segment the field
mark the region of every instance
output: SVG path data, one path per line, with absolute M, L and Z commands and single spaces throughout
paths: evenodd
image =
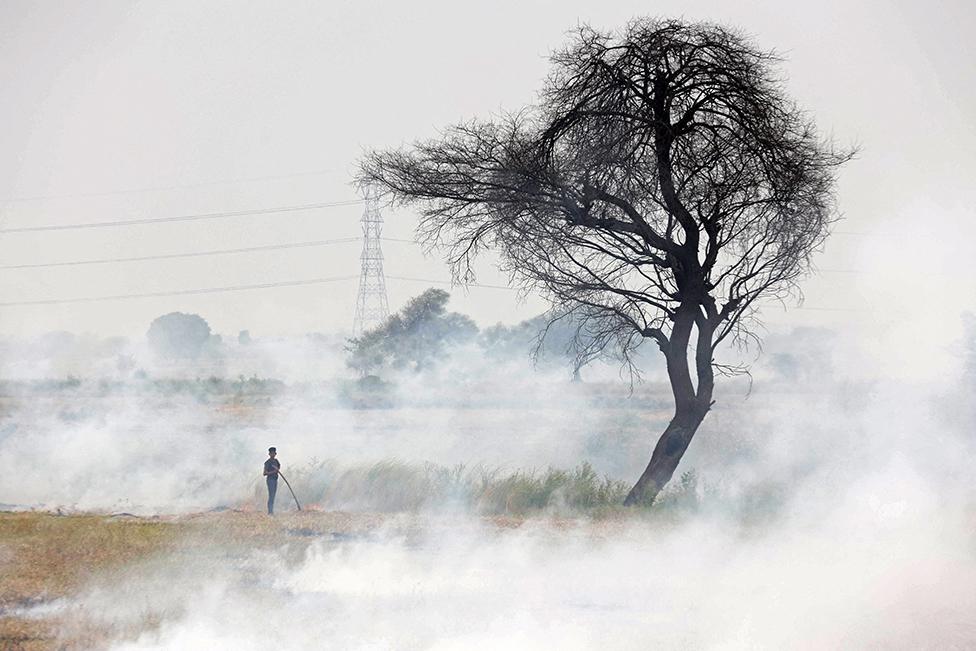
M 218 565 L 262 552 L 274 553 L 287 564 L 298 565 L 312 543 L 329 545 L 381 536 L 417 540 L 429 524 L 424 516 L 306 511 L 281 514 L 271 518 L 260 512 L 228 511 L 217 513 L 170 517 L 109 516 L 90 514 L 65 515 L 39 512 L 0 513 L 0 647 L 5 651 L 45 651 L 102 648 L 113 642 L 135 638 L 153 631 L 169 613 L 151 607 L 122 623 L 87 617 L 84 609 L 68 605 L 93 586 L 120 586 L 158 563 L 190 562 L 194 567 Z M 585 526 L 591 536 L 606 536 L 616 525 L 612 518 L 582 524 L 574 520 L 547 519 L 545 525 L 554 531 Z M 523 518 L 496 517 L 479 520 L 486 530 L 517 529 L 525 523 Z M 196 582 L 190 579 L 185 587 L 192 590 Z
M 620 508 L 620 499 L 645 461 L 650 441 L 667 416 L 660 387 L 642 385 L 634 395 L 597 384 L 516 386 L 507 393 L 477 387 L 379 408 L 346 405 L 327 387 L 279 387 L 200 381 L 176 385 L 103 387 L 82 380 L 62 386 L 3 386 L 0 450 L 18 466 L 0 479 L 0 610 L 0 648 L 10 651 L 104 649 L 108 651 L 264 651 L 304 651 L 311 648 L 426 650 L 515 649 L 911 648 L 966 649 L 975 641 L 976 511 L 966 468 L 972 452 L 956 416 L 940 416 L 945 445 L 935 447 L 912 435 L 911 423 L 929 425 L 942 397 L 919 400 L 913 387 L 875 389 L 867 402 L 865 387 L 765 386 L 744 397 L 728 387 L 667 490 L 652 507 Z M 260 467 L 269 443 L 277 444 L 284 469 L 307 510 L 297 513 L 284 485 L 279 486 L 277 516 L 266 517 Z
M 152 613 L 124 628 L 94 623 L 57 606 L 69 600 L 91 581 L 107 583 L 123 579 L 132 568 L 159 557 L 188 556 L 199 562 L 217 554 L 229 557 L 262 549 L 276 549 L 286 543 L 290 557 L 299 557 L 311 540 L 324 537 L 366 536 L 384 523 L 385 517 L 363 514 L 297 512 L 272 519 L 260 513 L 226 513 L 199 516 L 139 518 L 132 516 L 62 515 L 47 513 L 0 513 L 0 553 L 5 561 L 0 568 L 0 649 L 28 651 L 95 648 L 120 637 L 135 636 L 159 623 Z M 404 523 L 403 530 L 409 531 L 409 523 Z
M 89 648 L 105 639 L 109 632 L 60 615 L 56 612 L 46 613 L 45 608 L 73 595 L 91 576 L 109 574 L 151 555 L 173 548 L 178 528 L 171 522 L 104 518 L 100 516 L 63 516 L 46 513 L 2 513 L 0 517 L 0 626 L 0 648 L 27 651 L 68 648 Z

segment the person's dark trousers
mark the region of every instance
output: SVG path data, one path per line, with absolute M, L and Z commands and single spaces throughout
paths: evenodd
M 267 479 L 268 497 L 268 514 L 273 514 L 274 504 L 277 488 L 277 478 L 273 478 L 269 476 Z

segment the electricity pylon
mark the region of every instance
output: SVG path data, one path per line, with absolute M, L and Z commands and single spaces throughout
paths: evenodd
M 382 230 L 383 219 L 379 209 L 379 198 L 375 189 L 369 186 L 363 186 L 362 191 L 365 201 L 365 208 L 361 221 L 363 232 L 363 246 L 361 256 L 361 271 L 353 332 L 354 337 L 360 336 L 365 330 L 380 324 L 389 316 L 389 312 L 380 239 Z

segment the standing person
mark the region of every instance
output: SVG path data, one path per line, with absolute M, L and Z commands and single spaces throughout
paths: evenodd
M 280 463 L 276 458 L 276 448 L 271 446 L 268 450 L 269 458 L 265 461 L 263 474 L 266 478 L 268 493 L 268 514 L 273 514 L 274 502 L 276 494 L 277 488 L 278 473 L 280 468 Z

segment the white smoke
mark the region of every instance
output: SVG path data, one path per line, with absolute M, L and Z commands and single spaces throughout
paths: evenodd
M 280 519 L 280 546 L 251 550 L 214 546 L 155 558 L 110 576 L 96 576 L 82 593 L 62 606 L 92 621 L 142 633 L 118 635 L 112 651 L 236 648 L 450 649 L 827 648 L 967 648 L 976 643 L 974 496 L 970 475 L 976 456 L 971 401 L 955 379 L 938 385 L 863 378 L 834 359 L 818 358 L 812 369 L 798 356 L 802 372 L 784 380 L 780 367 L 762 369 L 748 395 L 741 380 L 719 386 L 718 401 L 680 468 L 697 470 L 702 480 L 699 507 L 672 517 L 629 515 L 606 520 L 550 520 L 540 515 L 513 531 L 465 514 L 434 512 L 391 518 L 387 527 L 360 536 L 304 534 L 301 515 Z M 456 357 L 424 378 L 396 377 L 394 408 L 354 410 L 336 399 L 335 385 L 291 385 L 256 402 L 211 400 L 204 394 L 132 393 L 80 394 L 60 405 L 23 398 L 4 417 L 0 449 L 5 459 L 17 459 L 18 472 L 0 478 L 5 501 L 148 512 L 191 511 L 260 497 L 259 467 L 268 443 L 278 445 L 286 470 L 314 457 L 347 466 L 393 458 L 414 462 L 498 464 L 510 469 L 568 466 L 587 459 L 614 476 L 630 480 L 640 471 L 669 411 L 659 385 L 640 385 L 629 399 L 625 383 L 572 384 L 564 374 Z

